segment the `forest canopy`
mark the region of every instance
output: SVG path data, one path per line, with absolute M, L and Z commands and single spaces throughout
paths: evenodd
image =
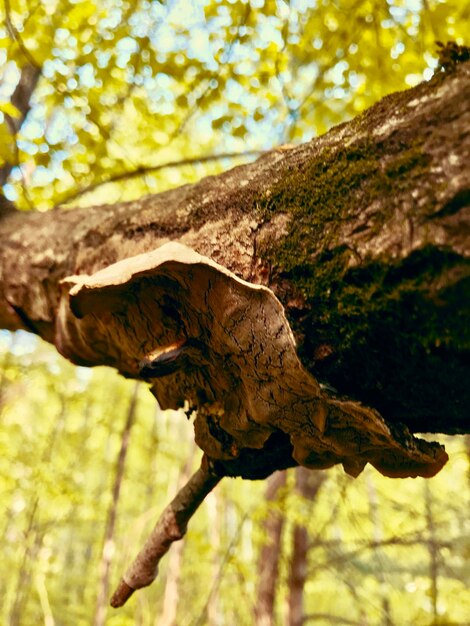
M 0 331 L 0 489 L 3 559 L 8 576 L 0 580 L 1 621 L 11 626 L 33 624 L 183 626 L 230 624 L 355 624 L 363 626 L 465 625 L 469 612 L 468 437 L 441 437 L 451 459 L 435 479 L 389 481 L 367 467 L 357 482 L 339 471 L 308 472 L 301 467 L 272 475 L 265 484 L 226 480 L 208 498 L 193 521 L 186 542 L 173 545 L 154 586 L 136 596 L 118 615 L 106 607 L 110 590 L 145 538 L 160 510 L 201 462 L 184 412 L 160 411 L 144 384 L 124 380 L 110 370 L 75 368 L 33 335 Z M 437 41 L 462 43 L 470 30 L 470 6 L 458 0 L 379 0 L 124 1 L 6 0 L 0 10 L 0 188 L 4 198 L 26 212 L 119 202 L 192 182 L 250 160 L 280 144 L 304 142 L 357 115 L 384 96 L 430 79 L 439 69 Z
M 203 160 L 217 155 L 263 151 L 283 143 L 304 141 L 357 114 L 388 93 L 411 86 L 431 77 L 437 64 L 436 40 L 464 43 L 470 17 L 468 4 L 459 0 L 339 1 L 234 0 L 229 2 L 176 0 L 167 2 L 109 0 L 91 1 L 48 0 L 36 3 L 23 0 L 5 1 L 0 29 L 0 160 L 5 194 L 22 208 L 47 208 L 62 202 L 76 201 L 76 195 L 112 179 L 122 180 L 85 196 L 83 202 L 122 200 L 199 179 L 204 173 L 220 171 L 244 158 L 218 159 L 208 165 Z M 197 161 L 177 168 L 157 169 L 166 163 Z

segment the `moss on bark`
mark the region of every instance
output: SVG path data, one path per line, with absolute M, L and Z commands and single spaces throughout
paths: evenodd
M 395 251 L 372 249 L 364 255 L 354 241 L 355 235 L 374 240 L 398 211 L 410 224 L 410 229 L 419 228 L 424 232 L 435 207 L 433 199 L 439 190 L 432 189 L 433 157 L 418 137 L 411 145 L 393 139 L 401 149 L 394 151 L 389 141 L 381 143 L 366 138 L 349 147 L 329 150 L 314 158 L 301 170 L 287 175 L 259 204 L 262 218 L 267 220 L 280 211 L 290 216 L 287 236 L 266 243 L 260 253 L 272 268 L 276 291 L 287 306 L 291 299 L 296 305 L 287 308 L 299 342 L 299 351 L 304 363 L 315 376 L 331 384 L 340 392 L 375 407 L 391 422 L 403 421 L 414 431 L 436 431 L 451 420 L 456 432 L 468 430 L 470 333 L 468 322 L 470 311 L 470 262 L 461 255 L 423 236 L 421 244 L 412 249 L 407 245 Z M 421 183 L 427 188 L 414 203 L 412 198 Z M 345 234 L 348 224 L 352 225 L 350 242 Z M 455 211 L 466 204 L 460 201 Z

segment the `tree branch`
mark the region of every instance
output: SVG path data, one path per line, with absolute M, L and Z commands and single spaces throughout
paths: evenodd
M 247 157 L 258 156 L 264 153 L 264 151 L 258 150 L 251 150 L 243 152 L 232 152 L 194 157 L 166 162 L 158 165 L 150 166 L 141 165 L 132 170 L 117 173 L 106 178 L 106 179 L 87 185 L 82 188 L 67 195 L 60 200 L 59 206 L 76 199 L 94 190 L 99 187 L 109 183 L 113 183 L 151 173 L 155 173 L 163 169 L 171 167 L 181 167 L 187 165 L 202 164 L 224 159 L 232 159 L 240 157 Z
M 184 487 L 178 492 L 176 496 L 163 512 L 146 542 L 132 564 L 124 575 L 111 599 L 110 605 L 115 608 L 123 606 L 135 590 L 150 585 L 158 574 L 158 564 L 174 542 L 183 538 L 186 532 L 188 522 L 201 504 L 206 496 L 218 483 L 223 476 L 214 472 L 205 456 L 201 466 Z
M 0 326 L 11 329 L 30 328 L 55 345 L 62 354 L 82 365 L 108 364 L 129 376 L 140 377 L 139 360 L 184 340 L 187 345 L 173 373 L 153 380 L 153 390 L 165 406 L 198 406 L 198 442 L 211 458 L 222 461 L 234 476 L 257 477 L 294 464 L 293 445 L 300 460 L 318 466 L 320 457 L 307 455 L 305 440 L 339 441 L 337 412 L 348 397 L 381 413 L 392 439 L 405 423 L 411 432 L 469 433 L 468 296 L 470 269 L 468 254 L 470 136 L 466 133 L 470 117 L 470 63 L 459 63 L 452 72 L 439 72 L 434 79 L 407 91 L 390 95 L 361 116 L 306 144 L 266 154 L 256 161 L 189 185 L 128 202 L 64 211 L 1 215 L 0 276 Z M 286 366 L 286 350 L 273 350 L 278 327 L 259 315 L 244 316 L 241 302 L 265 303 L 255 292 L 259 284 L 269 288 L 270 298 L 293 358 L 300 372 L 339 390 L 336 399 L 308 378 L 316 411 L 309 411 L 298 395 L 279 394 L 281 404 L 273 405 L 269 391 L 299 381 Z M 361 437 L 356 442 L 361 455 L 389 472 L 402 463 L 392 449 L 383 457 L 370 455 L 371 450 Z M 358 473 L 361 464 L 351 465 L 351 446 L 347 437 L 343 445 L 324 463 L 347 460 L 348 471 Z M 403 448 L 420 457 L 422 444 L 398 437 Z M 83 283 L 83 317 L 75 317 L 82 305 L 68 292 Z M 256 379 L 265 392 L 248 401 L 243 389 L 252 388 Z M 333 412 L 329 424 L 323 419 L 325 403 Z M 444 460 L 439 448 L 424 446 Z M 86 305 L 96 296 L 99 307 Z M 285 429 L 297 433 L 293 442 Z M 413 471 L 424 471 L 428 465 L 418 466 Z M 260 378 L 260 360 L 266 372 Z
M 9 34 L 12 40 L 16 41 L 20 50 L 27 61 L 35 68 L 41 72 L 41 67 L 34 58 L 31 54 L 27 47 L 26 47 L 18 30 L 13 24 L 11 17 L 11 11 L 10 0 L 5 0 L 4 4 L 5 8 L 5 23 Z
M 15 136 L 20 130 L 29 112 L 31 105 L 31 99 L 41 74 L 41 69 L 29 63 L 21 68 L 21 74 L 17 85 L 11 97 L 11 104 L 21 113 L 17 119 L 9 115 L 5 116 L 12 136 Z M 6 162 L 0 169 L 0 188 L 6 183 L 11 172 L 14 166 L 19 166 L 19 160 L 18 147 L 15 140 L 16 158 L 16 162 L 12 163 Z M 26 189 L 24 194 L 27 195 Z
M 361 622 L 354 620 L 342 617 L 337 616 L 327 613 L 312 613 L 304 617 L 303 622 L 305 624 L 312 621 L 319 620 L 326 620 L 336 624 L 356 626 L 360 626 Z
M 17 85 L 11 97 L 11 104 L 19 110 L 20 115 L 17 119 L 6 114 L 6 119 L 12 136 L 15 136 L 21 128 L 31 107 L 31 98 L 35 90 L 42 71 L 41 67 L 32 56 L 24 44 L 20 34 L 12 22 L 11 17 L 11 9 L 9 0 L 5 0 L 5 23 L 9 34 L 12 40 L 17 42 L 19 48 L 26 61 L 25 65 L 21 68 L 21 74 Z M 15 140 L 16 156 L 16 163 L 14 164 L 7 162 L 0 169 L 0 215 L 11 213 L 15 210 L 14 204 L 7 199 L 3 194 L 1 187 L 6 183 L 11 172 L 14 166 L 19 166 L 18 146 Z M 29 203 L 28 193 L 23 181 L 24 191 Z

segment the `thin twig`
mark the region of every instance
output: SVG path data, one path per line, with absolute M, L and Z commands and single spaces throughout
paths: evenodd
M 93 183 L 82 188 L 63 198 L 58 204 L 60 205 L 76 199 L 89 192 L 90 192 L 103 185 L 133 178 L 147 174 L 154 173 L 166 168 L 206 163 L 224 159 L 232 159 L 240 157 L 246 157 L 259 156 L 265 152 L 261 150 L 251 150 L 243 152 L 237 152 L 225 153 L 195 157 L 189 157 L 185 159 L 170 161 L 157 165 L 152 166 L 140 165 L 134 169 L 112 175 L 103 180 Z
M 111 599 L 110 605 L 115 608 L 123 606 L 135 590 L 150 585 L 158 574 L 158 564 L 174 542 L 183 538 L 186 532 L 188 522 L 205 498 L 220 481 L 223 476 L 213 472 L 205 456 L 201 466 L 165 509 L 161 515 L 148 539 L 130 567 L 125 573 Z
M 173 133 L 168 144 L 169 145 L 179 136 L 180 136 L 187 125 L 197 111 L 201 110 L 202 104 L 208 95 L 214 91 L 217 87 L 211 86 L 212 80 L 216 79 L 225 67 L 229 64 L 235 44 L 239 38 L 241 28 L 246 25 L 252 10 L 250 3 L 247 3 L 245 11 L 238 24 L 236 32 L 222 53 L 221 59 L 222 69 L 219 65 L 217 71 L 212 71 L 210 76 L 206 80 L 206 85 L 200 96 L 196 98 L 196 100 L 190 109 L 186 113 Z M 190 84 L 185 94 L 187 95 L 195 89 Z
M 36 68 L 41 71 L 42 69 L 40 65 L 34 58 L 24 43 L 22 38 L 17 28 L 13 24 L 11 17 L 11 11 L 10 0 L 4 0 L 5 12 L 5 23 L 9 34 L 12 40 L 16 41 L 20 50 L 27 61 Z

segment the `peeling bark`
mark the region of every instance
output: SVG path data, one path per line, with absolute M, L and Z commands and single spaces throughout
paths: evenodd
M 197 410 L 196 435 L 199 445 L 229 474 L 257 478 L 298 463 L 320 468 L 339 462 L 356 475 L 368 460 L 388 475 L 432 475 L 446 460 L 441 448 L 413 439 L 407 430 L 448 433 L 469 432 L 469 334 L 470 270 L 468 241 L 470 194 L 470 65 L 465 63 L 409 91 L 389 96 L 359 117 L 302 146 L 272 151 L 252 164 L 165 193 L 122 204 L 40 214 L 6 215 L 1 219 L 0 282 L 0 325 L 8 329 L 26 328 L 43 336 L 75 363 L 112 365 L 128 376 L 142 377 L 139 361 L 168 375 L 164 385 L 157 377 L 152 388 L 163 406 L 178 406 L 188 399 Z M 198 260 L 182 269 L 180 259 L 154 261 L 168 243 L 183 245 Z M 213 282 L 227 286 L 223 308 L 207 296 Z M 230 327 L 232 311 L 243 329 L 241 337 Z M 337 393 L 328 392 L 318 381 L 335 386 Z M 276 372 L 275 352 L 284 366 Z

